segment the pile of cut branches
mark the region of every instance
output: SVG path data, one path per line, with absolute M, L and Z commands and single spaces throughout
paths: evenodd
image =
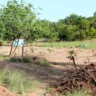
M 69 73 L 69 77 L 66 77 L 59 81 L 59 83 L 56 83 L 55 88 L 55 90 L 61 92 L 59 93 L 64 93 L 65 94 L 67 92 L 72 92 L 74 90 L 79 90 L 85 87 L 86 88 L 92 89 L 91 90 L 92 92 L 96 92 L 96 65 L 92 64 L 91 64 L 87 66 L 86 66 L 83 68 L 80 67 L 79 69 L 75 70 L 72 71 L 74 72 Z

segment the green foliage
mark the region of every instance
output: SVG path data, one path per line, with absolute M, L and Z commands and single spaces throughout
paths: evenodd
M 71 56 L 72 55 L 74 54 L 74 51 L 72 50 L 68 52 Z
M 95 23 L 95 19 L 92 19 L 96 17 L 89 18 L 87 18 L 80 16 L 79 16 L 75 14 L 71 14 L 70 16 L 64 19 L 59 20 L 57 23 L 58 24 L 57 29 L 59 33 L 59 40 L 65 40 L 69 41 L 78 40 L 82 40 L 91 39 L 96 37 L 96 32 Z
M 22 38 L 27 39 L 27 38 L 30 34 L 31 31 L 32 33 L 32 27 L 34 23 L 36 18 L 36 14 L 35 14 L 33 6 L 30 4 L 26 6 L 25 6 L 23 2 L 20 3 L 20 4 L 15 0 L 11 1 L 9 1 L 7 2 L 7 6 L 4 6 L 6 7 L 0 9 L 0 26 L 2 30 L 1 31 L 3 35 L 3 37 L 4 39 L 13 40 L 17 38 Z
M 7 69 L 2 69 L 4 70 L 0 70 L 0 83 L 3 84 L 9 89 L 13 92 L 15 92 L 15 93 L 24 95 L 25 93 L 26 92 L 34 90 L 34 89 L 37 85 L 38 83 L 35 79 L 24 76 L 24 74 L 20 72 L 16 71 L 10 71 Z

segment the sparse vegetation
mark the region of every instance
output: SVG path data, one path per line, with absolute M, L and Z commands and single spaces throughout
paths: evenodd
M 19 63 L 22 62 L 22 58 L 18 57 L 14 57 L 10 58 L 11 59 L 8 61 L 13 62 Z M 23 59 L 23 63 L 32 63 L 32 58 L 28 57 L 24 57 Z
M 50 53 L 52 52 L 56 52 L 55 51 L 54 49 L 47 49 Z
M 53 47 L 61 47 L 70 48 L 68 47 L 72 48 L 71 47 L 81 48 L 85 48 L 92 49 L 96 48 L 96 43 L 95 45 L 96 41 L 94 38 L 94 40 L 82 41 L 76 41 L 66 42 L 68 41 L 62 42 L 54 42 L 52 43 Z M 37 45 L 40 47 L 51 47 L 51 44 L 49 43 L 41 43 Z
M 4 55 L 0 55 L 0 61 L 8 60 L 10 58 L 8 56 Z
M 50 64 L 45 58 L 35 57 L 31 57 L 27 56 L 29 57 L 24 57 L 23 59 L 23 63 L 27 63 L 36 64 L 42 66 L 50 66 Z M 11 57 L 13 58 L 9 58 L 11 59 L 8 61 L 13 62 L 19 63 L 22 62 L 22 58 L 16 57 Z
M 50 64 L 47 60 L 43 58 L 38 58 L 40 59 L 35 60 L 35 64 L 42 66 L 50 66 Z
M 25 95 L 24 94 L 26 93 L 24 92 L 28 92 L 34 90 L 35 90 L 35 89 L 39 82 L 35 79 L 31 77 L 32 78 L 30 78 L 26 76 L 24 76 L 24 74 L 19 71 L 10 71 L 7 69 L 2 69 L 4 70 L 0 70 L 0 84 L 2 85 L 3 84 L 4 85 L 13 92 L 17 94 Z
M 82 90 L 77 90 L 79 91 L 76 90 L 71 93 L 69 93 L 65 96 L 90 96 L 86 91 Z
M 49 87 L 47 90 L 47 91 L 44 96 L 92 96 L 90 95 L 89 94 L 89 93 L 83 89 L 79 90 L 75 90 L 71 92 L 66 93 L 65 95 L 57 92 L 52 91 Z

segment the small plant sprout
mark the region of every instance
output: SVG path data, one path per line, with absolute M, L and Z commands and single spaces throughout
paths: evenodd
M 73 56 L 77 58 L 77 52 L 74 50 L 70 50 L 68 53 L 71 55 L 69 56 Z
M 51 53 L 56 51 L 53 49 L 46 49 Z

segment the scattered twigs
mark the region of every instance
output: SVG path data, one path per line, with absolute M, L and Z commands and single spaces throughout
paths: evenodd
M 94 89 L 96 92 L 96 65 L 92 64 L 91 64 L 86 67 L 82 68 L 81 66 L 77 65 L 75 66 L 78 67 L 78 70 L 74 70 L 76 71 L 72 70 L 74 71 L 68 74 L 70 74 L 69 77 L 65 78 L 64 76 L 64 79 L 60 80 L 60 81 L 59 85 L 58 82 L 56 87 L 55 85 L 56 91 L 58 91 L 65 94 L 67 92 L 71 92 L 76 89 L 79 90 L 77 89 L 81 89 L 85 87 L 86 89 L 87 87 L 91 89 L 89 90 L 92 90 L 94 93 Z
M 76 65 L 75 58 L 76 57 L 72 56 L 70 57 L 73 62 L 73 64 L 76 70 L 77 70 L 77 66 L 78 67 L 82 70 L 89 75 L 90 75 L 90 76 L 93 80 L 95 84 L 96 82 L 96 80 L 92 74 L 86 70 L 81 67 L 82 66 Z
M 90 76 L 93 80 L 96 85 L 96 80 L 94 76 L 89 72 L 80 66 L 79 65 L 75 65 L 78 67 Z

